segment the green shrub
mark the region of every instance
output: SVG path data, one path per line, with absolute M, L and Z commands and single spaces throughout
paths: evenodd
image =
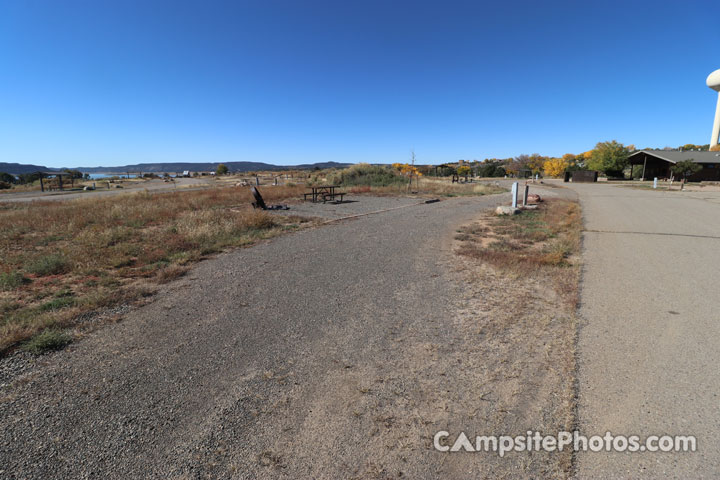
M 74 305 L 75 303 L 75 299 L 71 297 L 66 296 L 62 297 L 56 298 L 45 303 L 39 306 L 39 310 L 44 312 L 47 311 L 53 311 L 57 310 Z
M 27 267 L 27 272 L 39 275 L 50 275 L 66 273 L 70 270 L 70 263 L 63 256 L 56 254 L 51 254 L 39 257 L 32 261 Z
M 20 272 L 9 272 L 0 274 L 0 290 L 13 290 L 18 288 L 25 283 L 27 283 L 29 280 L 23 276 Z
M 328 175 L 328 181 L 333 184 L 337 184 L 347 186 L 385 186 L 408 183 L 408 179 L 399 174 L 396 170 L 389 166 L 372 165 L 364 163 L 360 163 Z
M 72 337 L 68 334 L 58 329 L 46 329 L 32 338 L 23 345 L 23 349 L 34 354 L 41 354 L 50 351 L 61 349 L 72 342 Z

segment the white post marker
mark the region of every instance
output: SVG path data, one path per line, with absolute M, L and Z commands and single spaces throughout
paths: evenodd
M 512 208 L 517 208 L 517 204 L 518 186 L 518 182 L 513 182 L 512 187 L 511 194 L 512 192 Z
M 654 178 L 653 189 L 657 189 L 658 179 L 657 177 Z

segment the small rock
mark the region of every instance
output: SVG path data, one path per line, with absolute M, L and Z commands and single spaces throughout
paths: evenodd
M 496 216 L 497 215 L 512 215 L 519 214 L 520 210 L 511 206 L 498 206 L 495 211 Z
M 543 201 L 539 194 L 529 194 L 528 197 L 528 203 L 535 203 L 533 204 L 539 203 Z

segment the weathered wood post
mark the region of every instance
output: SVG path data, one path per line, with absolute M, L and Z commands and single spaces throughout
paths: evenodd
M 512 187 L 511 194 L 512 192 L 512 208 L 517 208 L 517 204 L 518 186 L 518 182 L 513 182 Z
M 527 206 L 528 200 L 529 189 L 529 185 L 526 184 L 524 188 L 523 201 L 522 203 L 523 207 Z
M 641 179 L 641 181 L 645 181 L 645 175 L 646 167 L 647 155 L 644 155 L 643 169 Z

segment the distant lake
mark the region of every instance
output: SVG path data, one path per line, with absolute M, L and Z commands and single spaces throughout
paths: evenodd
M 94 180 L 107 178 L 112 177 L 127 177 L 127 174 L 115 173 L 90 173 L 89 178 Z M 131 174 L 130 177 L 133 178 L 139 177 L 139 175 L 135 175 Z

